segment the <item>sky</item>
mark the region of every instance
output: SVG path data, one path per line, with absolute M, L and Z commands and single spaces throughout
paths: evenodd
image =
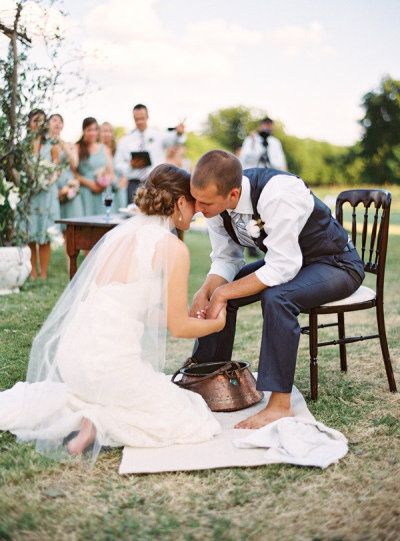
M 233 0 L 64 0 L 64 7 L 69 13 L 66 25 L 67 44 L 79 46 L 85 53 L 83 67 L 93 84 L 80 100 L 65 101 L 58 107 L 65 119 L 64 138 L 74 139 L 79 135 L 82 118 L 89 116 L 131 129 L 132 124 L 131 111 L 134 103 L 141 102 L 149 107 L 151 124 L 160 128 L 174 125 L 185 118 L 188 130 L 201 130 L 208 113 L 222 107 L 242 105 L 266 110 L 271 117 L 282 122 L 287 132 L 300 137 L 310 137 L 338 144 L 352 144 L 360 137 L 361 99 L 366 92 L 377 87 L 385 74 L 400 79 L 400 0 Z

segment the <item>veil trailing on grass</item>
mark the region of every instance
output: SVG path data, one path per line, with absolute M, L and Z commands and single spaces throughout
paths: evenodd
M 96 439 L 88 455 L 95 458 L 101 446 L 118 444 L 118 434 L 109 429 L 114 421 L 103 422 L 105 417 L 115 415 L 107 405 L 120 409 L 122 419 L 126 404 L 135 409 L 131 384 L 132 378 L 138 379 L 162 370 L 165 360 L 167 316 L 167 291 L 168 265 L 174 258 L 173 248 L 177 242 L 170 232 L 171 221 L 167 218 L 139 214 L 113 229 L 100 240 L 86 258 L 56 304 L 33 342 L 27 374 L 27 381 L 19 383 L 10 390 L 0 394 L 0 428 L 14 433 L 21 441 L 35 441 L 38 451 L 56 458 L 66 456 L 65 445 L 79 428 L 83 418 L 89 419 L 96 428 Z

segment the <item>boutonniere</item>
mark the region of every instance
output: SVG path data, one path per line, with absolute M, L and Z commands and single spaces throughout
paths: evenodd
M 261 229 L 263 229 L 265 224 L 261 219 L 260 217 L 259 219 L 255 220 L 253 219 L 248 222 L 246 226 L 247 233 L 253 238 L 258 238 L 260 237 Z
M 148 143 L 151 143 L 155 140 L 153 138 L 149 138 L 148 141 Z

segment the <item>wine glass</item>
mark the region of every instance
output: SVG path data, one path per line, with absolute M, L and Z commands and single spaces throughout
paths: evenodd
M 105 216 L 104 218 L 106 222 L 110 221 L 111 208 L 113 201 L 114 195 L 112 191 L 113 190 L 107 189 L 103 192 L 103 204 L 105 208 Z

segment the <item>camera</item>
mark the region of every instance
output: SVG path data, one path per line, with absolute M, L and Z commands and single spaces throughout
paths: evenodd
M 259 130 L 258 133 L 262 139 L 262 143 L 264 147 L 267 147 L 268 145 L 268 138 L 271 134 L 271 131 L 268 129 L 262 129 L 264 130 Z

